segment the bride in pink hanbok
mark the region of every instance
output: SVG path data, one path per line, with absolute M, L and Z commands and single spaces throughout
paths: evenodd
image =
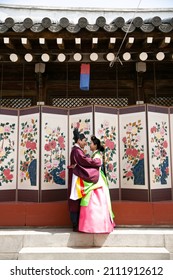
M 71 196 L 73 196 L 73 199 L 77 199 L 81 198 L 80 208 L 79 223 L 78 229 L 80 232 L 93 233 L 108 233 L 112 232 L 115 226 L 114 220 L 114 215 L 112 211 L 111 201 L 110 196 L 108 184 L 106 177 L 101 167 L 100 166 L 99 174 L 99 178 L 97 183 L 93 183 L 86 181 L 84 181 L 81 177 L 77 177 Z M 92 156 L 93 159 L 102 159 L 102 152 L 104 151 L 104 147 L 100 145 L 100 140 L 92 135 L 91 140 L 90 148 L 93 153 Z

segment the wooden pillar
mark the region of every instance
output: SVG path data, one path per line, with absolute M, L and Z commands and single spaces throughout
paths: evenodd
M 40 102 L 44 100 L 42 100 L 43 96 L 43 76 L 42 76 L 45 71 L 45 64 L 43 63 L 39 63 L 35 64 L 35 66 L 36 79 L 37 85 L 37 102 Z

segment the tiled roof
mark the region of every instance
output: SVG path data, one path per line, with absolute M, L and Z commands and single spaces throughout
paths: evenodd
M 140 30 L 145 33 L 149 33 L 155 30 L 159 30 L 160 32 L 167 33 L 171 32 L 173 29 L 173 17 L 167 18 L 160 18 L 159 16 L 155 16 L 151 18 L 147 19 L 138 16 L 132 19 L 126 20 L 122 17 L 117 17 L 113 19 L 111 23 L 107 23 L 105 17 L 100 16 L 95 19 L 95 24 L 89 22 L 86 17 L 80 17 L 76 23 L 71 22 L 69 18 L 64 17 L 60 18 L 57 22 L 52 21 L 49 17 L 44 17 L 40 22 L 36 22 L 31 18 L 26 18 L 21 22 L 17 22 L 11 17 L 7 17 L 4 21 L 0 23 L 0 33 L 5 33 L 11 30 L 17 33 L 20 33 L 25 31 L 30 30 L 35 33 L 41 32 L 46 29 L 53 33 L 63 31 L 61 30 L 65 29 L 70 33 L 78 33 L 81 29 L 85 29 L 91 32 L 97 32 L 100 28 L 104 30 L 109 33 L 115 32 L 116 31 L 121 30 L 125 32 L 131 33 L 137 30 Z

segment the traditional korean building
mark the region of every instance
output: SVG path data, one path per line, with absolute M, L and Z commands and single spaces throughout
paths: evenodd
M 61 132 L 61 136 L 66 136 L 67 144 L 69 148 L 70 130 L 76 121 L 83 121 L 78 117 L 86 113 L 85 119 L 91 118 L 92 125 L 86 129 L 96 134 L 100 116 L 105 115 L 111 122 L 114 115 L 118 132 L 116 140 L 112 138 L 107 139 L 116 143 L 118 152 L 113 160 L 112 164 L 116 162 L 116 171 L 117 181 L 110 177 L 113 205 L 117 218 L 117 224 L 164 225 L 173 225 L 172 164 L 172 144 L 171 140 L 173 131 L 172 109 L 173 103 L 173 8 L 157 9 L 123 9 L 55 8 L 24 6 L 11 6 L 0 4 L 0 106 L 1 144 L 0 151 L 1 155 L 0 200 L 0 225 L 48 225 L 65 226 L 70 224 L 68 214 L 66 195 L 67 182 L 64 174 L 66 167 L 61 170 L 61 179 L 64 179 L 64 187 L 49 186 L 54 175 L 45 169 L 42 173 L 44 163 L 48 164 L 47 158 L 49 154 L 44 154 L 43 146 L 48 142 L 44 142 L 43 137 L 49 138 L 49 143 L 55 139 L 48 134 L 41 134 L 44 129 L 53 129 L 47 126 L 55 120 L 58 128 L 62 124 L 65 131 Z M 122 139 L 126 140 L 121 129 L 130 126 L 137 131 L 146 131 L 142 137 L 144 142 L 131 148 L 131 153 L 138 150 L 138 158 L 136 163 L 131 162 L 133 169 L 124 169 L 122 164 L 123 152 Z M 14 127 L 8 122 L 15 119 L 15 124 L 18 128 L 14 140 L 19 141 L 15 149 L 14 159 L 17 161 L 8 165 L 4 158 L 2 141 L 7 141 L 9 131 Z M 31 174 L 24 164 L 28 164 L 29 158 L 24 162 L 21 154 L 29 153 L 30 159 L 36 154 L 38 175 L 31 188 L 26 183 Z M 136 181 L 135 186 L 130 184 L 135 175 L 127 172 L 134 172 L 134 165 L 145 157 L 141 182 Z M 81 72 L 81 65 L 89 65 L 89 82 L 87 90 L 82 90 L 80 86 Z M 152 160 L 158 151 L 157 159 L 162 154 L 162 165 L 154 166 Z M 14 175 L 13 163 L 16 171 L 15 187 L 9 188 Z M 28 136 L 28 128 L 37 135 L 37 141 Z M 64 153 L 65 166 L 68 165 L 69 150 Z M 31 115 L 31 124 L 27 119 L 26 115 Z M 159 133 L 162 127 L 162 133 L 157 138 L 155 132 Z M 33 143 L 38 144 L 37 153 Z M 160 143 L 162 137 L 162 148 L 158 149 Z M 152 144 L 155 140 L 155 151 Z M 50 147 L 46 146 L 47 153 Z M 58 142 L 62 149 L 62 143 Z M 112 185 L 117 182 L 118 186 Z

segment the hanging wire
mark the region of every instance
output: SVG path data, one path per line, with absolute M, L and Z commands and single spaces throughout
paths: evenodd
M 116 96 L 117 100 L 119 96 L 118 89 L 118 62 L 116 62 Z
M 4 74 L 3 61 L 1 64 L 1 80 L 0 93 L 0 108 L 2 104 L 2 97 L 3 83 L 3 74 Z
M 130 23 L 126 32 L 119 48 L 114 59 L 109 63 L 109 67 L 113 67 L 115 62 L 120 62 L 121 66 L 122 64 L 122 62 L 119 57 L 119 54 L 126 38 L 131 27 L 134 19 L 138 11 L 140 5 L 142 1 L 143 0 L 139 0 L 139 2 L 134 14 Z

